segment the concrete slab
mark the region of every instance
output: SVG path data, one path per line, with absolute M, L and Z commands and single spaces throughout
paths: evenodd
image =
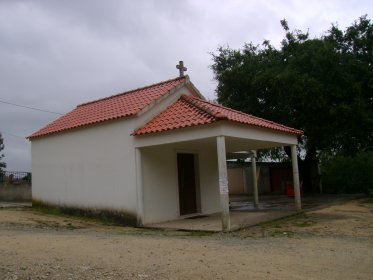
M 237 195 L 235 196 L 230 196 L 230 210 L 231 230 L 239 230 L 237 229 L 253 226 L 265 222 L 267 222 L 293 215 L 297 213 L 294 206 L 294 198 L 283 195 L 275 196 L 263 196 L 259 197 L 259 209 L 255 210 L 252 197 L 241 195 Z M 198 231 L 203 231 L 218 232 L 222 230 L 221 213 L 216 213 L 211 215 L 202 215 L 165 222 L 148 225 L 145 227 L 154 228 L 179 230 Z M 348 195 L 312 195 L 303 197 L 302 200 L 303 209 L 307 210 L 330 205 L 354 198 L 354 196 Z
M 222 226 L 221 215 L 219 212 L 214 214 L 205 216 L 199 216 L 171 221 L 167 222 L 148 225 L 146 227 L 152 228 L 165 229 L 181 230 L 194 231 L 199 231 L 218 232 L 222 230 Z M 248 212 L 242 211 L 234 211 L 230 212 L 231 230 L 238 230 L 238 229 L 256 225 L 260 223 L 274 220 L 295 214 L 297 212 L 294 210 L 272 211 L 262 211 L 252 211 Z

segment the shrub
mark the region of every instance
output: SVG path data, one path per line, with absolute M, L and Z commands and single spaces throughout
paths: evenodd
M 371 194 L 373 191 L 373 152 L 363 152 L 354 157 L 350 157 L 338 156 L 326 162 L 323 168 L 323 175 L 322 179 L 323 189 L 326 193 L 364 193 Z

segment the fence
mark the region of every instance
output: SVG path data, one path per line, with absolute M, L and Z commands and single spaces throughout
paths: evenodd
M 0 171 L 0 185 L 5 185 L 3 184 L 12 185 L 31 185 L 31 173 L 29 172 L 9 171 Z

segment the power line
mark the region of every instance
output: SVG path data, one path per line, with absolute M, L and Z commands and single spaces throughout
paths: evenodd
M 33 110 L 39 111 L 47 113 L 55 114 L 60 115 L 64 115 L 61 113 L 55 112 L 46 110 L 33 107 L 21 105 L 20 104 L 16 104 L 14 103 L 1 100 L 0 99 L 0 103 L 1 103 L 14 106 L 20 107 Z
M 24 140 L 26 140 L 26 138 L 21 136 L 10 133 L 2 130 L 0 130 L 0 134 L 1 133 L 12 136 L 13 137 L 20 138 Z

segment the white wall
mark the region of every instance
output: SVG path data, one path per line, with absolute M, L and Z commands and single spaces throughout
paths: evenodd
M 221 211 L 220 206 L 220 197 L 218 179 L 218 168 L 217 157 L 216 138 L 212 138 L 211 142 L 208 146 L 204 145 L 200 146 L 199 155 L 200 188 L 201 194 L 201 214 L 208 214 L 217 212 Z
M 143 215 L 144 213 L 143 222 L 144 224 L 158 221 L 175 219 L 177 217 L 178 209 L 177 174 L 176 160 L 173 151 L 167 147 L 157 147 L 159 148 L 145 149 L 141 151 L 143 194 L 144 203 L 143 204 Z
M 135 166 L 135 155 L 132 143 L 128 141 L 129 130 L 124 122 L 110 122 L 103 125 L 96 125 L 85 129 L 81 129 L 33 140 L 32 145 L 32 171 L 33 199 L 55 204 L 68 206 L 113 209 L 136 213 L 136 187 Z
M 218 212 L 220 208 L 217 167 L 216 146 L 212 138 L 210 144 L 196 142 L 180 143 L 172 145 L 163 145 L 141 149 L 142 161 L 142 176 L 144 204 L 144 215 L 143 222 L 146 224 L 176 219 L 180 217 L 179 206 L 177 168 L 177 152 L 188 153 L 196 153 L 199 161 L 197 165 L 198 169 L 199 188 L 201 204 L 201 213 L 206 214 Z
M 32 139 L 32 171 L 33 199 L 52 204 L 74 207 L 103 209 L 123 211 L 135 215 L 137 211 L 136 170 L 135 149 L 133 131 L 144 124 L 176 100 L 183 94 L 191 94 L 186 87 L 182 87 L 168 96 L 151 104 L 136 117 L 130 117 L 119 120 L 110 121 L 44 137 Z

